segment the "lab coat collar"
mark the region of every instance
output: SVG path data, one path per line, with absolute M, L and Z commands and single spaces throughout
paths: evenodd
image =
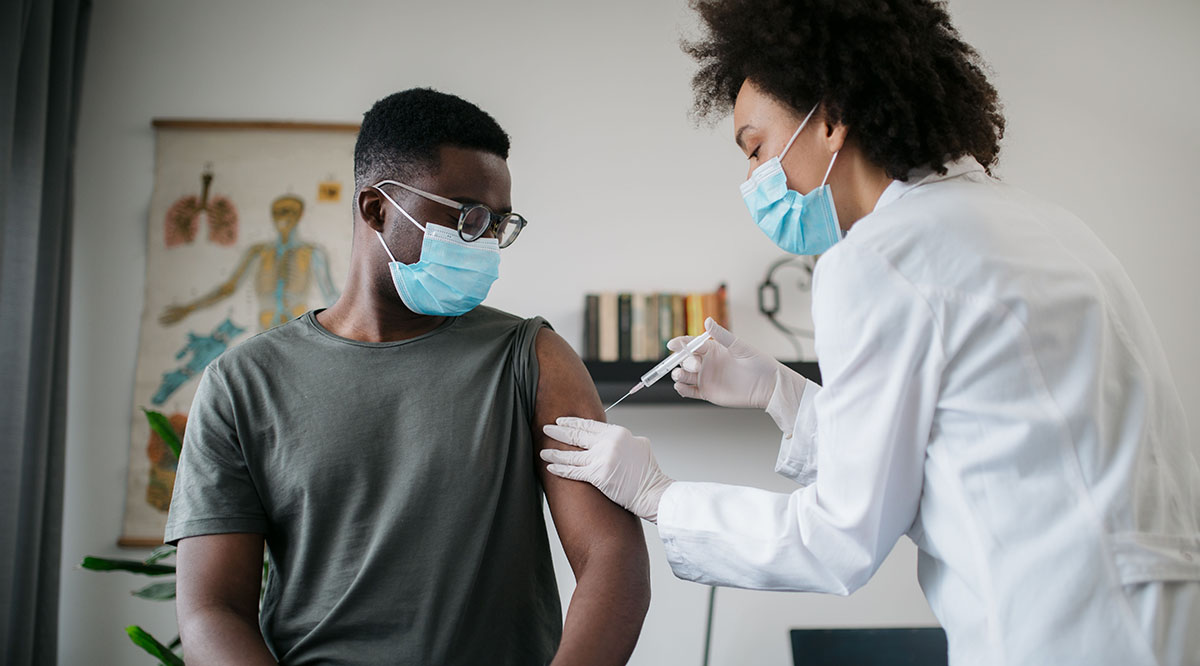
M 929 168 L 914 169 L 910 173 L 907 181 L 893 180 L 881 195 L 872 211 L 874 212 L 899 199 L 916 188 L 930 183 L 943 181 L 959 177 L 970 172 L 984 172 L 983 168 L 973 156 L 967 155 L 944 165 L 947 170 L 946 174 L 939 174 L 936 170 Z

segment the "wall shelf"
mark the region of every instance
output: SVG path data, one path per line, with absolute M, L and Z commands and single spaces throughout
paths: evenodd
M 584 363 L 596 386 L 603 404 L 607 406 L 625 394 L 638 380 L 641 375 L 654 366 L 654 361 L 635 362 L 631 361 L 606 362 L 589 360 Z M 654 385 L 642 390 L 625 400 L 621 405 L 648 404 L 707 405 L 706 401 L 685 399 L 677 394 L 669 377 L 665 377 Z M 820 384 L 820 373 L 816 362 L 803 362 L 787 361 L 783 364 L 813 381 Z

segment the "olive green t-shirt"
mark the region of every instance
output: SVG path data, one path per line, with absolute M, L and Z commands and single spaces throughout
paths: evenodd
M 561 634 L 561 608 L 548 545 L 531 428 L 539 372 L 533 340 L 544 323 L 481 306 L 419 337 L 393 343 L 366 343 L 340 338 L 320 326 L 314 311 L 229 349 L 206 369 L 190 412 L 165 537 L 168 542 L 199 535 L 244 532 L 265 534 L 271 566 L 259 621 L 265 641 L 284 664 L 545 664 L 552 658 Z

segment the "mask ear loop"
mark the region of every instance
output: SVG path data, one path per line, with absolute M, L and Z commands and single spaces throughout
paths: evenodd
M 804 128 L 809 120 L 813 115 L 820 104 L 819 101 L 807 114 L 798 128 L 794 133 L 779 156 L 779 159 L 782 160 L 800 133 Z
M 383 190 L 377 185 L 373 186 L 374 190 L 375 189 L 404 215 L 410 222 L 423 232 L 426 230 L 394 200 Z M 376 230 L 376 234 L 379 241 L 392 262 L 397 262 L 383 238 L 381 233 Z M 381 184 L 386 184 L 393 181 L 381 181 Z
M 416 227 L 423 232 L 427 229 L 419 223 L 393 199 L 383 190 L 378 185 L 374 185 L 373 188 L 375 189 L 394 206 Z M 382 181 L 378 184 L 386 184 L 391 183 L 394 181 Z
M 381 233 L 376 230 L 377 237 L 381 244 L 385 250 L 389 257 L 391 262 L 396 262 L 394 256 L 391 252 L 383 238 Z
M 834 155 L 833 155 L 829 166 L 822 181 L 821 186 L 822 188 L 826 183 L 826 182 L 835 162 L 838 155 L 839 151 L 835 151 Z

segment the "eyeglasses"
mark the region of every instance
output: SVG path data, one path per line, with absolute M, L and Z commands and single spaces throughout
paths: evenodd
M 464 241 L 472 242 L 491 232 L 498 241 L 500 249 L 511 245 L 528 222 L 524 217 L 515 213 L 497 214 L 485 205 L 476 203 L 464 204 L 451 199 L 427 192 L 406 184 L 391 180 L 384 180 L 376 185 L 390 184 L 398 186 L 422 197 L 458 210 L 459 216 L 457 227 L 459 235 Z

